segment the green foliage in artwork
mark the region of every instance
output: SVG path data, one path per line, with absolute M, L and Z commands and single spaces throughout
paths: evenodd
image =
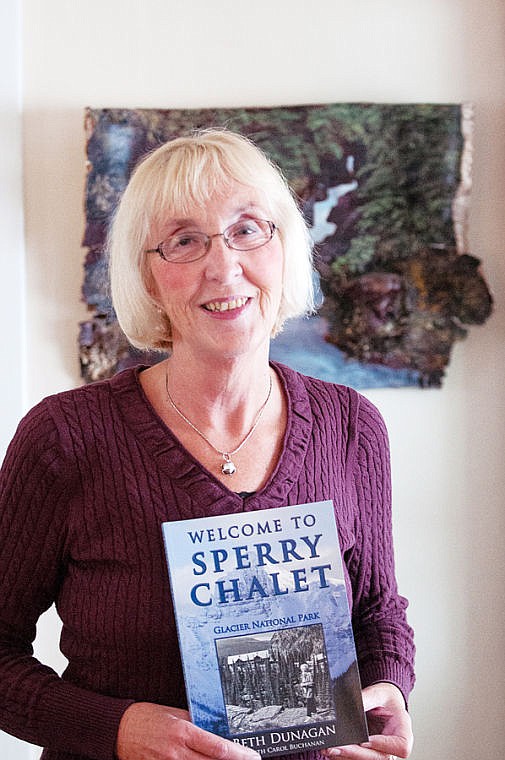
M 339 270 L 348 265 L 350 272 L 360 272 L 377 257 L 382 260 L 386 254 L 399 259 L 412 255 L 412 249 L 424 245 L 454 245 L 454 238 L 451 205 L 459 183 L 462 143 L 459 106 L 422 105 L 334 104 L 308 108 L 244 109 L 214 112 L 218 122 L 243 131 L 259 144 L 282 169 L 295 189 L 302 194 L 310 182 L 321 178 L 326 186 L 332 183 L 332 162 L 339 161 L 356 148 L 362 152 L 362 159 L 356 170 L 358 188 L 356 193 L 361 214 L 344 260 L 335 265 Z
M 410 257 L 414 248 L 424 245 L 454 245 L 454 234 L 452 216 L 452 203 L 460 181 L 460 167 L 462 144 L 459 106 L 406 105 L 402 107 L 372 105 L 365 108 L 363 124 L 365 128 L 362 137 L 366 150 L 366 158 L 358 173 L 359 187 L 357 193 L 361 209 L 357 230 L 360 237 L 374 235 L 379 239 L 376 254 L 380 259 L 387 249 L 389 256 L 401 258 Z M 360 247 L 355 245 L 351 247 L 359 255 Z
M 363 235 L 362 237 L 354 238 L 351 242 L 348 252 L 334 260 L 331 267 L 333 274 L 344 279 L 351 275 L 354 276 L 362 274 L 368 270 L 371 263 L 373 262 L 379 238 L 374 235 Z

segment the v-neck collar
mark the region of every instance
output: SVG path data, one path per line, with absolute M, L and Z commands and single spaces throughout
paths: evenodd
M 287 399 L 287 424 L 281 453 L 276 468 L 263 488 L 245 498 L 230 490 L 197 460 L 181 443 L 155 411 L 143 390 L 139 377 L 144 365 L 128 369 L 116 375 L 110 382 L 112 394 L 124 421 L 164 477 L 171 478 L 179 488 L 183 488 L 189 498 L 187 503 L 191 504 L 191 514 L 181 514 L 181 518 L 198 517 L 206 515 L 238 512 L 283 506 L 290 503 L 289 494 L 302 469 L 312 429 L 312 414 L 308 393 L 302 378 L 298 373 L 282 364 L 272 362 L 271 365 L 280 377 Z

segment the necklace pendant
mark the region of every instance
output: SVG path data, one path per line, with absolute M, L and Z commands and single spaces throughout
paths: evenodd
M 236 471 L 236 466 L 231 460 L 229 455 L 223 452 L 223 457 L 225 460 L 221 468 L 223 474 L 232 476 Z

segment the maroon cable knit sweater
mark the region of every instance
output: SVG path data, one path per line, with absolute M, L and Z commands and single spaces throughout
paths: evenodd
M 113 760 L 118 724 L 127 705 L 138 700 L 185 707 L 185 693 L 160 529 L 162 521 L 334 499 L 346 571 L 362 685 L 384 680 L 397 684 L 407 698 L 413 683 L 413 640 L 405 618 L 406 602 L 396 591 L 391 533 L 389 453 L 385 427 L 376 409 L 355 391 L 305 377 L 281 365 L 274 365 L 283 380 L 289 404 L 287 433 L 278 466 L 264 489 L 244 499 L 225 488 L 182 447 L 149 405 L 138 380 L 138 370 L 126 370 L 112 379 L 49 397 L 36 406 L 21 423 L 3 464 L 0 488 L 0 728 L 45 748 L 44 760 Z M 55 601 L 63 623 L 61 650 L 70 662 L 62 678 L 31 656 L 37 618 Z M 248 444 L 251 457 L 258 441 Z

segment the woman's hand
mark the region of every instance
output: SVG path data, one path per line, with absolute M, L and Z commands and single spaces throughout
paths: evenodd
M 396 757 L 405 758 L 409 757 L 413 743 L 413 736 L 410 716 L 406 710 L 403 696 L 397 687 L 389 683 L 381 682 L 365 688 L 362 695 L 370 734 L 369 741 L 360 745 L 351 745 L 328 749 L 322 752 L 327 758 L 348 758 L 348 760 L 383 760 Z
M 175 708 L 170 708 L 150 703 L 138 702 L 128 707 L 120 721 L 116 745 L 116 754 L 119 760 L 252 760 L 260 757 L 256 752 L 239 744 L 234 743 L 199 728 L 190 722 L 188 711 Z

